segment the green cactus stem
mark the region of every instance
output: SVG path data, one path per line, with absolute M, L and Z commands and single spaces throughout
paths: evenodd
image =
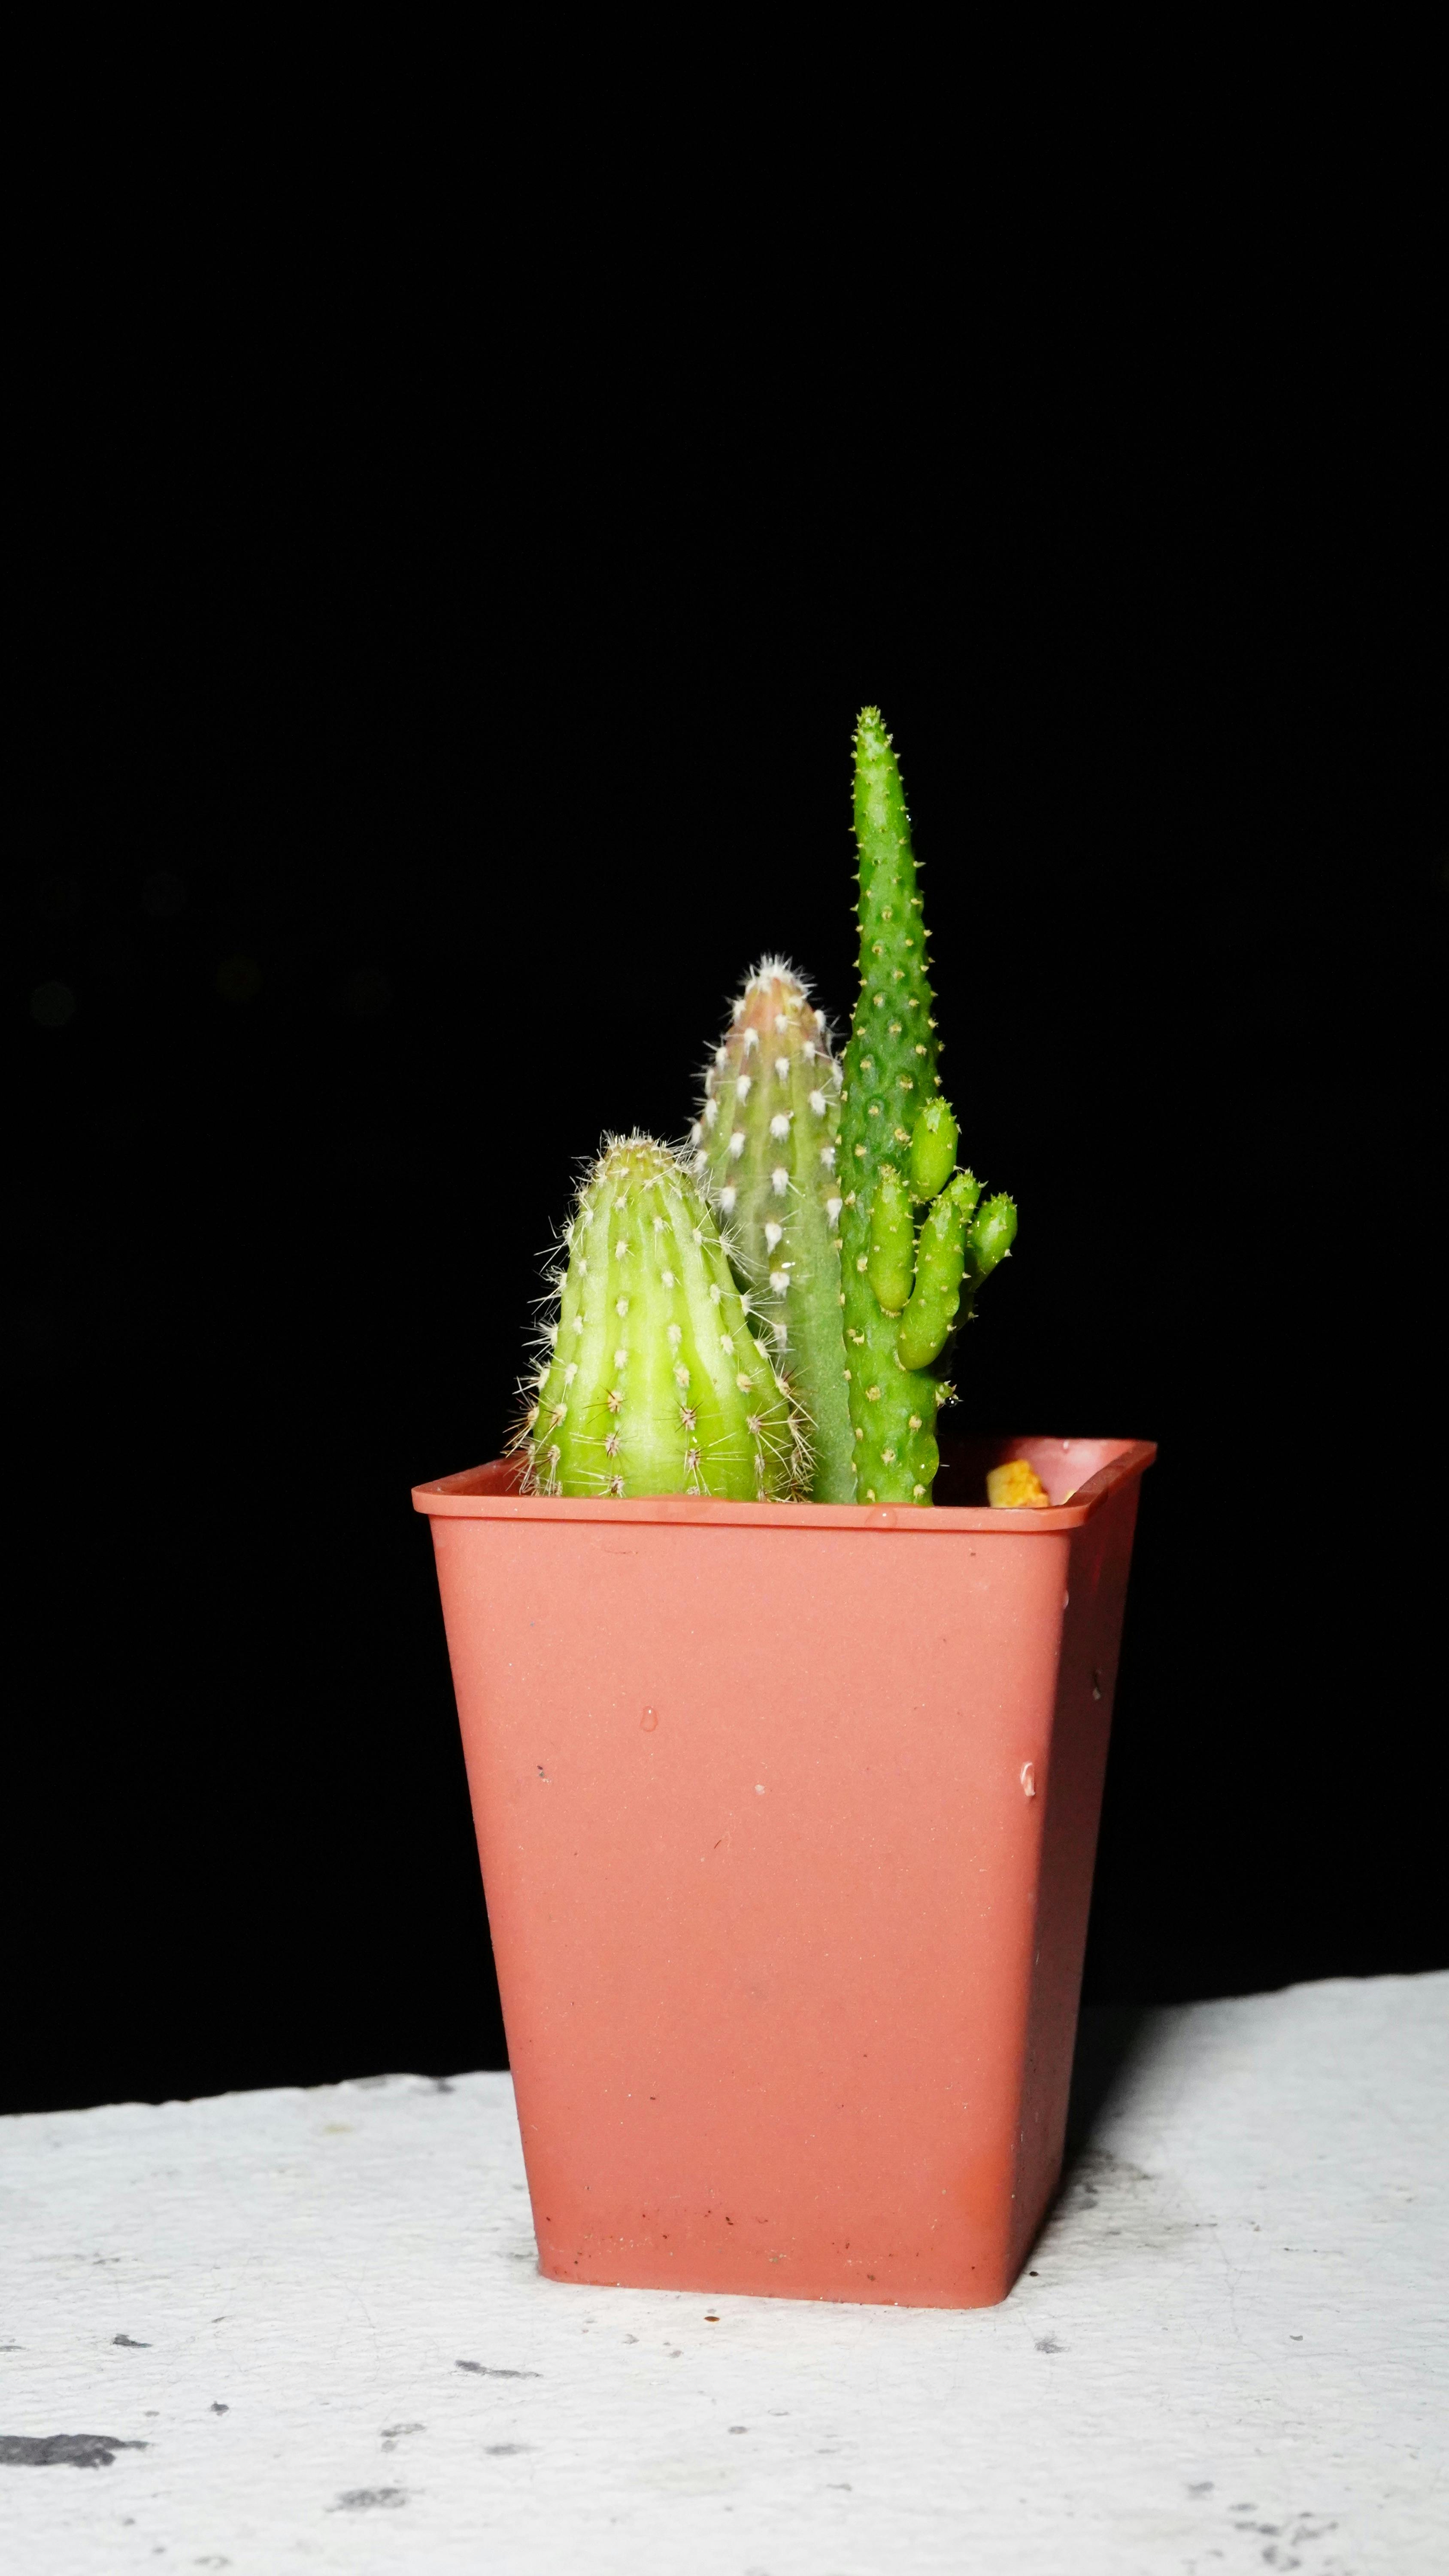
M 969 1172 L 953 1173 L 959 1129 L 942 1091 L 922 910 L 900 770 L 878 709 L 866 708 L 855 732 L 855 825 L 859 852 L 861 992 L 845 1057 L 838 1162 L 842 1178 L 842 1299 L 858 1500 L 928 1503 L 939 1457 L 934 1434 L 938 1406 L 951 1392 L 929 1370 L 972 1311 L 979 1286 L 1009 1250 L 1017 1226 L 1014 1203 L 1002 1194 L 978 1209 L 980 1185 Z M 912 1207 L 926 1207 L 918 1234 Z
M 822 1502 L 855 1500 L 854 1448 L 844 1369 L 839 1236 L 842 1196 L 836 1169 L 840 1079 L 823 1013 L 811 1006 L 808 985 L 782 960 L 766 959 L 753 971 L 734 1006 L 730 1025 L 705 1076 L 704 1099 L 691 1136 L 696 1177 L 708 1187 L 734 1265 L 746 1284 L 753 1312 L 769 1330 L 777 1360 L 788 1369 L 792 1396 L 808 1425 L 813 1465 L 812 1497 Z
M 939 1391 L 934 1379 L 902 1364 L 897 1348 L 901 1313 L 911 1293 L 909 1269 L 902 1266 L 889 1282 L 900 1302 L 886 1306 L 871 1281 L 876 1203 L 884 1182 L 887 1215 L 892 1221 L 907 1192 L 905 1181 L 918 1116 L 939 1089 L 939 1047 L 926 968 L 926 940 L 908 817 L 898 763 L 879 711 L 867 707 L 860 716 L 855 737 L 855 826 L 859 855 L 858 909 L 862 987 L 845 1056 L 839 1164 L 845 1197 L 842 1225 L 842 1287 L 858 1497 L 862 1501 L 927 1501 L 939 1461 L 934 1433 Z
M 753 1333 L 711 1210 L 681 1158 L 649 1137 L 612 1139 L 583 1184 L 565 1238 L 567 1272 L 554 1274 L 558 1318 L 544 1327 L 545 1357 L 527 1396 L 528 1411 L 515 1444 L 525 1452 L 524 1489 L 539 1494 L 632 1497 L 690 1493 L 746 1501 L 788 1496 L 809 1476 L 800 1422 L 765 1339 Z

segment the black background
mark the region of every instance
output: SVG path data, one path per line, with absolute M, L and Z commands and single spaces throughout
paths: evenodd
M 1444 535 L 1424 315 L 1369 278 L 1312 287 L 1294 257 L 1135 275 L 1062 252 L 987 296 L 964 249 L 926 324 L 902 267 L 833 272 L 815 252 L 751 271 L 573 246 L 542 266 L 344 227 L 300 245 L 95 238 L 37 261 L 25 348 L 24 591 L 10 933 L 14 1657 L 0 1824 L 7 1997 L 1 2109 L 502 2062 L 502 2041 L 428 1541 L 407 1489 L 500 1445 L 543 1245 L 603 1127 L 681 1128 L 731 988 L 762 949 L 792 954 L 839 1018 L 852 1002 L 848 739 L 862 700 L 883 704 L 904 763 L 934 936 L 948 1079 L 975 1169 L 1019 1196 L 1021 1240 L 971 1339 L 963 1413 L 981 1426 L 1151 1435 L 1086 1982 L 1095 2000 L 1144 2001 L 1442 1964 L 1449 1952 L 1434 1788 L 1443 1679 L 1422 1664 L 1437 1573 L 1438 1165 L 1449 848 L 1441 767 Z

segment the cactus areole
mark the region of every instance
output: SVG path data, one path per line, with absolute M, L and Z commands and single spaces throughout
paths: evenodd
M 735 1283 L 713 1213 L 680 1156 L 646 1136 L 612 1140 L 583 1184 L 563 1240 L 568 1268 L 554 1280 L 558 1312 L 544 1326 L 544 1352 L 517 1442 L 525 1455 L 524 1490 L 567 1497 L 691 1494 L 735 1500 L 774 1499 L 795 1493 L 808 1471 L 802 1429 L 768 1347 L 751 1329 L 747 1300 Z

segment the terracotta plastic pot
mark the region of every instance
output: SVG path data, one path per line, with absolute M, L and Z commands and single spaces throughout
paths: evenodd
M 963 1448 L 942 1472 L 936 1509 L 520 1498 L 502 1461 L 415 1489 L 432 1530 L 542 2270 L 578 2282 L 950 2307 L 999 2302 L 1016 2276 L 1059 2176 L 1106 1747 L 1140 1475 L 1156 1453 L 1146 1442 L 1033 1438 Z M 1004 1512 L 985 1507 L 985 1467 L 1015 1455 L 1032 1460 L 1054 1507 Z

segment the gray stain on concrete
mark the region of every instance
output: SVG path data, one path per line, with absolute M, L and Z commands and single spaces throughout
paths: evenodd
M 148 2343 L 140 2342 L 124 2333 L 117 2333 L 113 2339 L 113 2343 L 117 2346 L 133 2349 L 147 2349 L 151 2348 Z
M 124 2449 L 140 2450 L 148 2447 L 145 2442 L 104 2435 L 59 2434 L 47 2437 L 0 2436 L 0 2465 L 47 2465 L 64 2464 L 87 2468 L 111 2465 L 117 2452 Z
M 471 2360 L 459 2359 L 455 2364 L 460 2370 L 476 2375 L 509 2380 L 536 2379 L 542 2375 L 536 2371 L 485 2365 Z
M 399 2507 L 407 2501 L 406 2491 L 395 2487 L 346 2490 L 328 2511 L 356 2511 Z

